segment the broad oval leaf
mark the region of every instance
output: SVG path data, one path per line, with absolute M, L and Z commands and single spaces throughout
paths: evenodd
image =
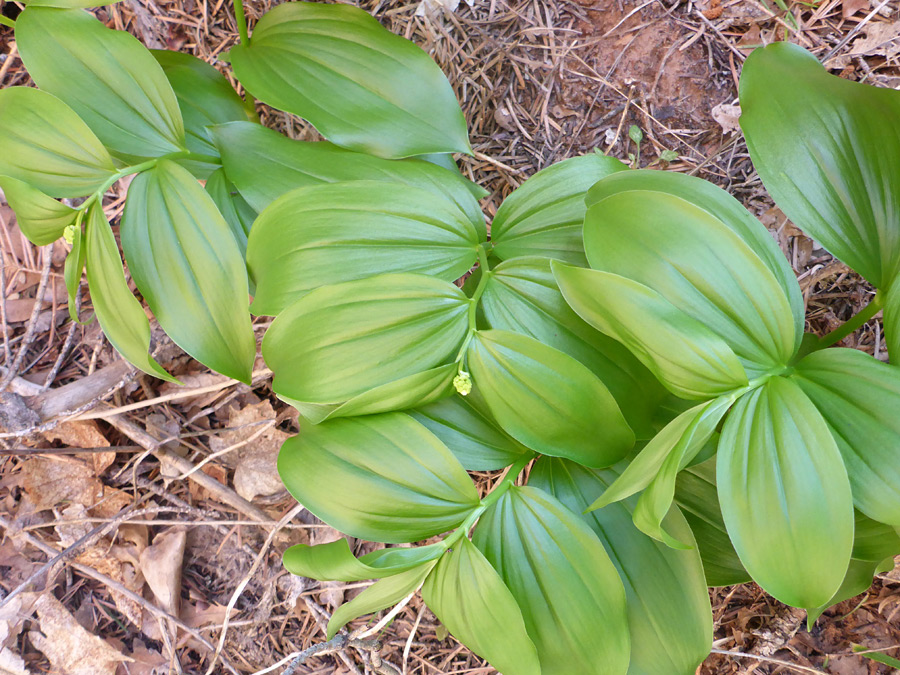
M 80 9 L 61 9 L 45 7 L 29 7 L 16 21 L 16 40 L 24 64 L 38 86 L 65 101 L 87 124 L 111 152 L 127 161 L 143 157 L 156 157 L 185 150 L 184 127 L 176 98 L 159 64 L 139 41 L 127 32 L 109 29 L 90 14 Z
M 249 316 L 249 295 L 245 267 L 238 247 L 228 226 L 209 195 L 186 169 L 168 160 L 160 160 L 154 168 L 137 175 L 129 188 L 121 230 L 122 247 L 135 282 L 162 327 L 175 343 L 200 362 L 225 375 L 249 383 L 256 354 L 256 343 Z
M 149 322 L 140 304 L 128 288 L 114 235 L 99 203 L 95 204 L 88 209 L 83 245 L 84 249 L 84 261 L 93 307 L 100 325 L 109 341 L 122 356 L 136 367 L 147 373 L 168 381 L 175 381 L 148 353 L 151 335 Z
M 22 181 L 47 194 L 56 197 L 80 197 L 94 192 L 112 178 L 116 171 L 112 159 L 97 137 L 75 112 L 59 99 L 44 91 L 23 87 L 11 87 L 0 91 L 0 174 Z
M 854 532 L 854 544 L 851 556 L 855 559 L 879 562 L 887 558 L 900 554 L 900 534 L 895 527 L 873 520 L 859 511 L 855 511 Z
M 223 169 L 219 168 L 211 173 L 206 181 L 205 188 L 228 225 L 240 250 L 242 259 L 246 258 L 247 243 L 250 229 L 258 214 L 253 209 L 245 200 L 226 176 Z M 251 288 L 251 293 L 255 290 Z
M 423 540 L 458 526 L 479 503 L 478 495 L 468 475 L 453 455 L 435 436 L 413 419 L 401 412 L 333 420 L 305 428 L 302 433 L 285 441 L 278 458 L 278 472 L 290 493 L 309 510 L 334 528 L 358 538 L 389 543 L 399 543 Z
M 474 531 L 473 541 L 500 575 L 521 608 L 527 631 L 538 652 L 542 675 L 625 675 L 629 668 L 630 641 L 623 584 L 603 545 L 584 520 L 544 491 L 533 487 L 512 487 L 487 509 Z
M 501 427 L 514 438 L 531 449 L 546 455 L 566 457 L 592 467 L 610 466 L 624 457 L 634 444 L 634 435 L 606 386 L 585 366 L 570 356 L 529 337 L 507 331 L 489 330 L 476 332 L 468 348 L 466 357 L 475 388 L 479 388 L 486 404 Z
M 518 675 L 541 675 L 541 669 L 536 649 L 527 632 L 521 611 L 509 589 L 482 553 L 467 537 L 463 537 L 444 554 L 423 585 L 422 596 L 425 603 L 451 634 L 475 653 L 485 659 L 500 672 Z
M 478 388 L 474 388 L 467 396 L 450 396 L 426 405 L 415 408 L 407 412 L 431 431 L 451 450 L 468 471 L 489 471 L 501 469 L 512 464 L 530 451 L 503 431 L 492 417 Z
M 0 175 L 0 185 L 6 201 L 16 214 L 16 223 L 24 235 L 35 245 L 47 245 L 61 237 L 68 226 L 74 225 L 78 211 L 54 199 L 28 184 L 12 177 Z
M 406 185 L 373 181 L 348 182 L 301 187 L 286 194 L 267 207 L 255 221 L 248 240 L 247 263 L 257 288 L 251 310 L 258 315 L 276 315 L 308 292 L 322 286 L 394 272 L 422 274 L 453 282 L 470 269 L 476 260 L 479 241 L 475 228 L 455 204 L 426 190 Z
M 797 607 L 812 609 L 822 606 L 836 593 L 844 578 L 851 554 L 854 527 L 851 489 L 842 458 L 824 420 L 810 400 L 792 380 L 777 376 L 738 400 L 725 422 L 720 440 L 717 461 L 717 487 L 723 517 L 730 537 L 743 564 L 755 581 L 778 600 Z
M 415 44 L 387 31 L 372 16 L 353 6 L 297 2 L 274 7 L 256 24 L 249 44 L 236 46 L 229 52 L 235 73 L 246 89 L 265 103 L 307 119 L 328 139 L 341 146 L 383 157 L 398 158 L 429 153 L 454 152 L 471 153 L 464 118 L 452 89 L 439 67 Z
M 449 363 L 453 360 L 467 332 L 469 299 L 453 284 L 421 275 L 399 274 L 381 276 L 323 287 L 306 295 L 276 318 L 263 339 L 263 354 L 274 375 L 273 389 L 281 396 L 313 404 L 341 404 L 368 391 Z M 411 401 L 405 407 L 415 406 L 419 401 Z
M 827 422 L 843 458 L 851 484 L 856 508 L 875 520 L 900 527 L 900 466 L 897 461 L 900 451 L 900 369 L 879 362 L 867 354 L 853 349 L 832 348 L 811 353 L 798 363 L 792 378 L 812 401 Z
M 632 645 L 628 675 L 692 675 L 711 649 L 712 621 L 710 603 L 700 556 L 697 550 L 675 550 L 648 537 L 637 530 L 632 522 L 635 498 L 590 512 L 583 517 L 602 543 L 623 582 L 627 599 L 628 622 Z M 552 494 L 574 513 L 581 513 L 615 481 L 623 468 L 621 464 L 602 471 L 592 470 L 566 460 L 543 458 L 535 464 L 529 477 L 529 484 Z M 693 542 L 693 536 L 687 522 L 677 509 L 672 509 L 664 525 L 680 539 Z
M 782 251 L 771 234 L 740 202 L 727 192 L 709 181 L 678 172 L 646 169 L 618 172 L 598 182 L 589 191 L 585 201 L 587 208 L 611 195 L 632 190 L 646 190 L 665 193 L 681 198 L 706 211 L 738 235 L 766 265 L 775 277 L 789 301 L 798 330 L 802 331 L 805 307 L 796 276 Z
M 432 560 L 398 574 L 381 579 L 361 592 L 349 602 L 342 605 L 334 611 L 327 625 L 326 638 L 331 640 L 343 626 L 356 618 L 396 605 L 415 592 L 420 588 L 438 561 Z
M 283 553 L 284 567 L 293 574 L 320 580 L 358 581 L 385 577 L 400 573 L 439 557 L 445 549 L 441 544 L 418 547 L 382 549 L 358 558 L 353 555 L 346 539 L 342 538 L 336 541 L 313 546 L 303 545 L 293 545 Z
M 666 392 L 652 374 L 621 344 L 590 326 L 571 309 L 560 291 L 552 272 L 550 258 L 524 257 L 505 261 L 493 268 L 483 290 L 479 308 L 488 327 L 516 332 L 530 336 L 575 358 L 593 371 L 609 389 L 618 403 L 624 416 L 639 438 L 651 438 L 654 432 L 652 418 Z
M 389 160 L 345 149 L 327 142 L 311 142 L 294 140 L 260 125 L 247 122 L 235 122 L 216 126 L 210 132 L 220 153 L 227 175 L 251 206 L 259 211 L 290 190 L 305 186 L 355 180 L 376 180 L 400 183 L 424 189 L 450 200 L 463 210 L 476 229 L 482 242 L 487 238 L 484 216 L 472 192 L 475 185 L 459 174 L 419 159 Z
M 618 160 L 595 153 L 558 162 L 534 174 L 504 200 L 493 219 L 491 231 L 495 254 L 503 260 L 524 256 L 545 256 L 578 265 L 586 265 L 582 235 L 582 227 L 586 208 L 584 198 L 589 188 L 600 179 L 617 172 L 626 171 L 628 167 Z
M 710 399 L 748 384 L 747 375 L 736 355 L 722 339 L 701 323 L 684 313 L 655 291 L 639 283 L 614 274 L 564 265 L 554 262 L 552 268 L 560 289 L 569 305 L 589 324 L 625 345 L 660 381 L 666 388 L 678 396 L 689 399 Z
M 233 121 L 247 121 L 248 117 L 243 101 L 222 73 L 206 62 L 190 54 L 166 50 L 151 50 L 151 53 L 162 68 L 175 95 L 184 124 L 186 147 L 192 153 L 208 157 L 205 161 L 181 160 L 180 163 L 190 169 L 197 177 L 205 179 L 221 164 L 215 161 L 219 153 L 211 139 L 208 127 Z
M 723 339 L 741 360 L 750 377 L 787 365 L 799 347 L 803 327 L 801 315 L 795 320 L 790 303 L 775 276 L 750 247 L 731 229 L 706 210 L 672 194 L 647 190 L 631 190 L 612 194 L 591 206 L 585 217 L 584 236 L 586 254 L 592 268 L 632 279 L 654 290 L 684 313 L 703 324 Z
M 815 57 L 802 48 L 783 41 L 755 51 L 745 62 L 740 81 L 741 122 L 752 161 L 764 184 L 782 210 L 799 227 L 876 286 L 887 287 L 900 269 L 900 200 L 896 197 L 900 188 L 900 92 L 854 82 L 828 74 Z M 810 101 L 817 101 L 815 114 L 810 114 Z

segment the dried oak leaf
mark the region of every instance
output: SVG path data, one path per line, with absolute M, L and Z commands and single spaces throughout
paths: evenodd
M 46 656 L 57 671 L 71 675 L 114 675 L 119 662 L 129 662 L 131 659 L 110 646 L 107 642 L 85 630 L 59 601 L 51 595 L 43 594 L 33 603 L 38 615 L 40 631 L 29 631 L 29 637 L 33 645 Z
M 186 539 L 185 529 L 177 528 L 160 534 L 155 537 L 152 544 L 140 554 L 140 567 L 145 580 L 157 599 L 160 606 L 175 617 L 179 616 L 182 570 Z

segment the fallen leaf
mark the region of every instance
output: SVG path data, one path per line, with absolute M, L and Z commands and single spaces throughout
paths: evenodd
M 724 134 L 735 133 L 740 131 L 740 127 L 738 122 L 741 112 L 740 106 L 725 103 L 721 103 L 713 107 L 711 111 L 711 116 L 720 126 Z
M 34 598 L 33 594 L 21 594 L 8 601 L 0 610 L 0 675 L 30 675 L 21 656 L 14 651 L 18 637 L 22 630 L 25 618 L 31 614 Z
M 44 437 L 50 441 L 59 441 L 67 447 L 82 448 L 98 448 L 111 446 L 109 442 L 102 433 L 95 420 L 79 420 L 61 423 L 51 430 L 43 432 Z M 99 452 L 90 455 L 95 475 L 99 475 L 115 461 L 115 452 Z
M 128 662 L 132 660 L 111 647 L 107 642 L 85 630 L 56 598 L 49 594 L 41 594 L 34 603 L 34 609 L 37 611 L 40 631 L 30 631 L 28 635 L 33 645 L 47 657 L 54 668 L 67 675 L 115 675 L 117 665 L 121 662 Z
M 32 457 L 22 463 L 22 479 L 25 492 L 34 511 L 38 511 L 51 508 L 63 502 L 71 502 L 88 506 L 93 505 L 103 494 L 103 485 L 94 475 L 93 467 L 75 459 L 64 457 Z
M 140 567 L 147 584 L 153 592 L 161 607 L 174 616 L 179 617 L 182 569 L 186 540 L 185 530 L 179 527 L 157 535 L 152 544 L 140 554 Z
M 868 10 L 870 6 L 868 0 L 842 0 L 842 15 L 845 20 L 850 18 L 860 11 Z
M 133 650 L 129 655 L 134 662 L 128 665 L 127 670 L 128 675 L 167 675 L 169 671 L 169 660 L 158 651 L 148 649 L 144 643 L 139 640 L 135 639 L 133 643 Z
M 880 22 L 867 24 L 864 28 L 866 35 L 854 41 L 848 56 L 885 56 L 889 60 L 900 53 L 900 21 L 894 22 Z

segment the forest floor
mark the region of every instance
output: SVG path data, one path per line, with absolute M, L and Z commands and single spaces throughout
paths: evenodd
M 290 544 L 329 541 L 339 535 L 296 507 L 274 474 L 274 458 L 283 439 L 297 430 L 297 416 L 272 396 L 268 371 L 260 360 L 252 387 L 212 374 L 159 337 L 158 359 L 186 385 L 176 387 L 136 373 L 120 360 L 95 323 L 76 325 L 68 320 L 62 271 L 66 245 L 34 247 L 21 236 L 9 207 L 0 206 L 3 354 L 0 386 L 28 398 L 0 397 L 0 674 L 21 656 L 28 673 L 114 674 L 283 672 L 292 655 L 322 641 L 329 612 L 364 585 L 314 582 L 293 577 L 282 568 L 280 553 Z M 900 0 L 828 0 L 779 6 L 768 0 L 479 0 L 456 4 L 450 0 L 364 1 L 359 3 L 392 30 L 417 42 L 444 68 L 463 103 L 476 156 L 461 158 L 462 171 L 492 192 L 483 205 L 490 218 L 504 196 L 530 175 L 556 161 L 597 149 L 626 161 L 637 151 L 628 129 L 634 124 L 644 132 L 636 165 L 686 172 L 711 180 L 732 192 L 772 231 L 798 275 L 808 306 L 808 330 L 826 333 L 867 303 L 872 288 L 792 226 L 767 196 L 750 163 L 737 123 L 737 82 L 742 62 L 754 46 L 785 37 L 812 50 L 842 77 L 900 89 Z M 860 675 L 894 672 L 890 667 L 851 653 L 853 644 L 894 656 L 900 643 L 900 573 L 881 575 L 868 593 L 831 609 L 808 631 L 803 612 L 782 606 L 751 584 L 712 590 L 716 651 L 697 671 L 703 674 L 808 672 Z M 148 46 L 188 51 L 213 63 L 238 37 L 225 0 L 128 0 L 95 12 L 110 25 L 131 31 Z M 460 674 L 485 675 L 495 672 L 449 637 L 417 597 L 383 630 L 381 657 L 408 675 Z M 372 672 L 367 652 L 349 649 L 309 659 L 295 672 L 343 675 Z M 29 84 L 9 29 L 0 26 L 0 87 Z M 843 343 L 886 359 L 878 317 Z M 264 122 L 294 137 L 312 138 L 314 133 L 294 117 L 263 109 Z M 112 222 L 121 214 L 124 191 L 120 185 L 106 204 Z M 249 3 L 251 23 L 269 8 L 269 2 Z M 9 2 L 3 12 L 14 17 L 17 8 Z M 256 323 L 259 339 L 267 324 Z

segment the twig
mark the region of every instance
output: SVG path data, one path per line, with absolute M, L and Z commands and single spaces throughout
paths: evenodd
M 73 345 L 77 329 L 79 324 L 75 321 L 72 321 L 66 338 L 63 346 L 53 366 L 48 373 L 42 388 L 45 391 L 50 388 L 57 376 L 65 359 L 68 355 Z M 77 316 L 81 308 L 82 296 L 82 287 L 79 283 L 74 300 L 75 315 Z
M 814 673 L 818 675 L 824 675 L 825 671 L 820 670 L 804 666 L 793 664 L 786 661 L 764 656 L 740 652 L 716 649 L 712 649 L 711 653 L 739 658 L 747 658 L 773 664 L 803 672 Z
M 837 52 L 845 46 L 852 38 L 856 36 L 863 27 L 891 1 L 889 0 L 882 0 L 882 2 L 877 6 L 838 42 L 821 61 L 823 65 L 835 56 Z

